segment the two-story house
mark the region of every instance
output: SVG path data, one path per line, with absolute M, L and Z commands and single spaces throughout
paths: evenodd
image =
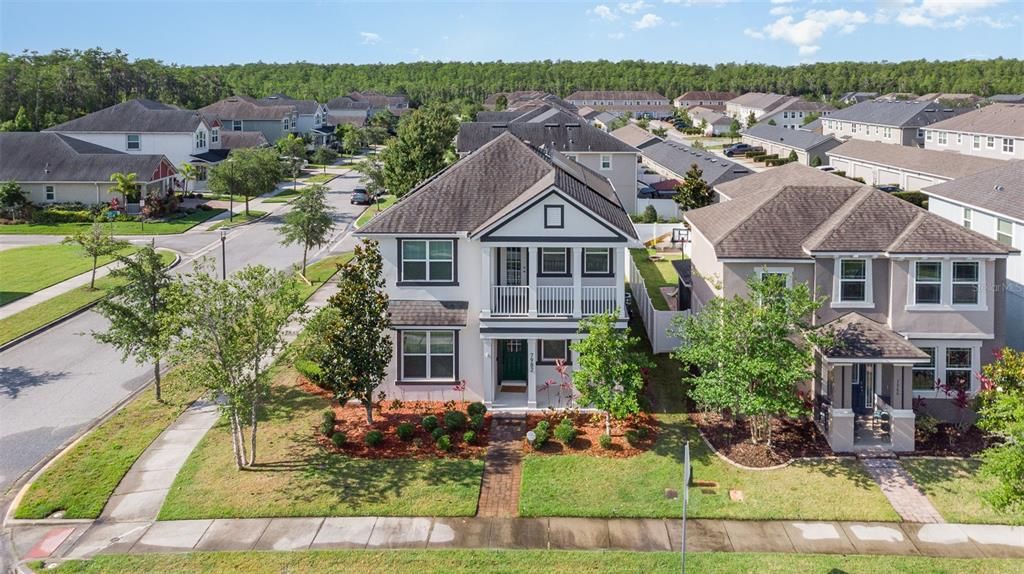
M 297 133 L 310 138 L 315 146 L 327 145 L 334 138 L 334 126 L 329 123 L 327 106 L 314 99 L 299 100 L 282 93 L 278 93 L 255 101 L 263 105 L 294 105 L 297 115 L 297 121 L 295 129 Z
M 650 91 L 575 91 L 564 99 L 578 108 L 586 106 L 598 111 L 615 112 L 620 114 L 631 113 L 637 118 L 644 117 L 652 119 L 663 119 L 673 116 L 674 108 L 668 98 L 656 92 Z
M 704 106 L 695 106 L 688 109 L 687 112 L 693 127 L 703 129 L 704 135 L 711 136 L 723 135 L 729 132 L 732 125 L 733 118 L 727 115 Z
M 729 200 L 684 213 L 692 231 L 692 309 L 697 313 L 713 297 L 746 296 L 749 276 L 782 275 L 787 284 L 805 283 L 827 300 L 811 319 L 822 332 L 834 335 L 837 344 L 815 350 L 815 373 L 805 390 L 815 399 L 814 416 L 834 451 L 848 452 L 868 447 L 907 451 L 914 450 L 914 397 L 927 397 L 927 409 L 940 418 L 951 418 L 954 409 L 941 384 L 977 392 L 981 365 L 991 360 L 993 351 L 1004 344 L 1006 258 L 1020 251 L 885 193 L 834 175 L 831 185 L 822 185 L 823 173 L 798 164 L 790 164 L 730 183 Z
M 553 149 L 610 180 L 621 205 L 629 213 L 635 213 L 637 201 L 638 150 L 605 132 L 581 121 L 578 117 L 551 106 L 546 105 L 532 108 L 509 121 L 493 122 L 466 122 L 461 124 L 456 142 L 456 150 L 461 156 L 475 151 L 504 132 L 509 132 L 534 146 L 544 146 Z
M 909 146 L 921 147 L 924 143 L 925 134 L 924 127 L 967 112 L 968 108 L 944 108 L 932 102 L 900 101 L 864 101 L 831 113 L 826 118 L 822 118 L 823 134 L 842 139 L 851 139 Z
M 579 333 L 580 318 L 606 312 L 618 313 L 620 327 L 626 327 L 624 269 L 628 248 L 639 245 L 635 230 L 607 178 L 551 149 L 538 149 L 507 130 L 423 183 L 356 233 L 357 237 L 379 241 L 395 339 L 395 353 L 382 388 L 388 396 L 412 400 L 442 397 L 457 381 L 466 381 L 466 399 L 481 400 L 495 408 L 545 408 L 548 395 L 537 390 L 549 379 L 556 379 L 555 362 L 577 363 L 569 343 L 586 335 Z
M 202 108 L 198 111 L 211 121 L 215 119 L 221 122 L 221 131 L 260 131 L 271 145 L 291 133 L 298 133 L 298 113 L 296 107 L 290 103 L 272 104 L 263 104 L 251 97 L 238 95 L 229 97 Z
M 933 124 L 925 128 L 924 149 L 954 151 L 962 154 L 997 159 L 1009 160 L 1024 159 L 1024 104 L 1002 104 L 996 103 Z
M 761 116 L 759 122 L 791 130 L 800 129 L 815 118 L 823 118 L 828 117 L 837 109 L 828 103 L 807 100 L 796 97 L 788 100 L 781 105 Z
M 748 92 L 731 99 L 725 103 L 726 114 L 746 125 L 751 113 L 757 121 L 765 115 L 792 101 L 794 97 L 775 93 Z
M 725 91 L 687 91 L 673 100 L 674 106 L 686 109 L 696 106 L 702 106 L 711 109 L 719 109 L 724 110 L 726 102 L 738 97 L 736 93 Z
M 1008 246 L 1019 249 L 1024 248 L 1024 161 L 1011 161 L 997 167 L 952 181 L 925 188 L 921 191 L 929 196 L 928 209 L 935 214 L 994 239 Z M 1009 257 L 1007 265 L 1006 341 L 1008 346 L 1024 351 L 1024 257 L 1018 255 Z

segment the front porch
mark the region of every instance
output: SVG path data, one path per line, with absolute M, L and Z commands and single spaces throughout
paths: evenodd
M 571 381 L 571 370 L 579 356 L 570 349 L 571 340 L 578 337 L 574 332 L 561 335 L 538 335 L 524 338 L 509 335 L 504 338 L 483 338 L 484 369 L 483 374 L 485 402 L 492 411 L 521 411 L 568 408 L 577 406 L 574 401 L 576 393 Z

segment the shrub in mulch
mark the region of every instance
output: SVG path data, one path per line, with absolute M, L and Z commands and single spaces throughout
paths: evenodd
M 332 435 L 345 437 L 340 447 L 322 432 L 324 417 L 317 429 L 311 429 L 318 443 L 326 450 L 355 457 L 381 459 L 408 458 L 480 458 L 486 453 L 491 420 L 491 413 L 484 414 L 482 428 L 475 429 L 471 443 L 465 440 L 465 429 L 446 429 L 443 425 L 438 427 L 447 441 L 439 441 L 420 424 L 425 417 L 431 415 L 444 422 L 446 411 L 460 411 L 465 413 L 470 403 L 466 402 L 445 403 L 422 401 L 401 402 L 397 401 L 385 401 L 376 405 L 373 414 L 374 424 L 367 426 L 365 410 L 361 405 L 340 405 L 332 399 L 330 393 L 303 379 L 300 385 L 304 391 L 330 400 L 335 419 Z M 381 435 L 378 443 L 375 435 L 367 442 L 367 433 L 378 431 Z M 410 425 L 413 432 L 408 432 Z
M 771 446 L 762 443 L 752 444 L 749 426 L 746 421 L 737 421 L 731 418 L 725 418 L 716 413 L 694 413 L 689 416 L 717 451 L 731 460 L 741 465 L 758 468 L 767 467 L 785 463 L 795 458 L 832 456 L 833 454 L 826 440 L 811 420 L 794 420 L 777 418 L 772 421 L 771 438 Z
M 527 428 L 533 431 L 542 420 L 548 423 L 548 438 L 544 445 L 531 450 L 542 455 L 575 454 L 619 458 L 624 458 L 638 455 L 650 449 L 657 440 L 658 423 L 654 417 L 646 413 L 635 415 L 621 421 L 613 420 L 611 426 L 612 442 L 609 448 L 601 448 L 600 439 L 605 430 L 603 414 L 594 414 L 574 412 L 552 412 L 537 414 L 530 414 L 527 418 Z M 570 420 L 576 432 L 575 437 L 567 444 L 559 439 L 558 434 L 567 439 L 570 433 L 558 432 L 559 424 L 564 429 L 566 424 L 562 422 L 566 417 Z M 627 431 L 635 441 L 628 441 L 626 437 Z
M 945 456 L 968 457 L 973 456 L 991 445 L 991 437 L 977 427 L 972 427 L 962 433 L 955 425 L 950 423 L 939 423 L 934 433 L 923 437 L 920 433 L 916 436 L 915 445 L 915 451 L 900 456 Z

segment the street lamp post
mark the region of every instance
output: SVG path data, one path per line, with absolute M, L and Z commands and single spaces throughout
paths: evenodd
M 222 251 L 222 280 L 226 280 L 226 243 L 227 231 L 224 229 L 220 229 L 220 236 Z

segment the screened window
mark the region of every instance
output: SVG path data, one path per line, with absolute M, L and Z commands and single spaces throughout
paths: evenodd
M 973 221 L 973 211 L 969 208 L 963 208 L 963 226 L 968 229 L 971 229 Z
M 569 356 L 568 340 L 541 340 L 540 358 L 542 362 L 554 362 L 558 360 L 568 361 Z
M 934 390 L 936 377 L 935 374 L 936 367 L 935 362 L 936 349 L 932 347 L 918 347 L 923 351 L 930 356 L 927 364 L 922 363 L 918 364 L 913 367 L 912 386 L 913 390 Z
M 454 331 L 402 331 L 401 352 L 402 380 L 455 380 L 455 335 Z
M 611 259 L 611 249 L 601 248 L 586 248 L 583 250 L 584 262 L 584 273 L 589 274 L 609 274 L 612 272 Z
M 563 248 L 541 248 L 541 264 L 540 273 L 544 275 L 565 275 L 569 273 L 568 257 L 568 250 Z
M 1014 153 L 1014 140 L 1011 138 L 1002 138 L 1002 151 L 1005 153 Z
M 401 245 L 402 267 L 402 281 L 412 281 L 450 282 L 454 280 L 454 240 L 402 240 Z
M 946 383 L 949 387 L 959 389 L 969 389 L 970 385 L 972 369 L 971 348 L 946 348 L 946 364 L 945 377 Z
M 867 300 L 867 261 L 862 259 L 847 259 L 841 261 L 840 265 L 841 269 L 840 276 L 840 301 L 845 302 L 863 302 Z
M 1001 243 L 1011 246 L 1013 245 L 1013 224 L 1009 220 L 997 219 L 996 239 Z
M 979 303 L 979 287 L 980 279 L 978 262 L 953 262 L 952 269 L 953 273 L 952 280 L 952 304 L 967 304 L 971 305 Z
M 138 134 L 127 134 L 127 150 L 141 150 L 141 136 Z
M 918 304 L 941 304 L 942 272 L 942 267 L 941 262 L 934 261 L 916 262 L 915 295 L 915 302 Z

